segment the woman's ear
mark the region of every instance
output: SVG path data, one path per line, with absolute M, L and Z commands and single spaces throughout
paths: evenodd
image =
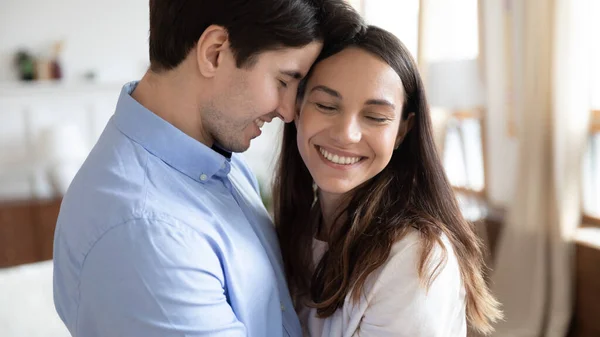
M 409 113 L 407 118 L 403 120 L 401 120 L 401 123 L 396 141 L 394 149 L 398 149 L 401 144 L 408 133 L 412 128 L 413 127 L 415 118 L 414 119 L 415 113 L 410 112 L 412 113 Z
M 295 111 L 294 124 L 295 122 L 297 127 L 297 122 L 299 118 L 303 103 L 303 97 L 299 96 L 296 98 L 295 107 Z
M 209 78 L 214 77 L 226 54 L 231 52 L 228 37 L 228 32 L 224 27 L 216 25 L 211 25 L 203 32 L 198 41 L 196 47 L 196 59 L 200 73 L 205 77 Z

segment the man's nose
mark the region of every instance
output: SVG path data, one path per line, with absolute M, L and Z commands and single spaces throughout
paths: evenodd
M 295 93 L 288 93 L 282 98 L 281 103 L 277 111 L 280 118 L 286 123 L 293 122 L 295 115 L 295 101 L 296 97 Z

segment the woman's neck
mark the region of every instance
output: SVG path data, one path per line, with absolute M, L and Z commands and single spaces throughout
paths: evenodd
M 327 193 L 319 190 L 318 195 L 322 215 L 321 224 L 317 234 L 317 239 L 324 241 L 327 241 L 331 229 L 334 225 L 335 221 L 339 222 L 344 221 L 343 217 L 339 217 L 340 212 L 344 209 L 348 200 L 344 195 Z

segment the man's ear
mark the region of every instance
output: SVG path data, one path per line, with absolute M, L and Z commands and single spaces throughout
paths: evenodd
M 401 144 L 408 133 L 412 128 L 413 127 L 415 118 L 414 119 L 415 113 L 410 112 L 406 119 L 402 120 L 396 141 L 394 149 L 398 149 Z
M 219 66 L 222 62 L 227 53 L 230 53 L 230 46 L 228 38 L 228 32 L 224 27 L 216 25 L 210 25 L 203 33 L 199 39 L 196 46 L 196 59 L 200 73 L 204 76 L 209 78 L 214 76 Z

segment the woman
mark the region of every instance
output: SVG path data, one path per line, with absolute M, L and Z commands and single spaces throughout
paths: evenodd
M 299 90 L 296 121 L 285 126 L 281 156 L 274 188 L 275 218 L 290 289 L 296 300 L 306 336 L 338 337 L 347 336 L 466 336 L 467 324 L 485 334 L 492 331 L 491 325 L 501 314 L 484 281 L 481 248 L 471 226 L 463 218 L 435 148 L 427 102 L 418 70 L 407 49 L 392 34 L 370 25 L 346 45 L 324 50 Z

